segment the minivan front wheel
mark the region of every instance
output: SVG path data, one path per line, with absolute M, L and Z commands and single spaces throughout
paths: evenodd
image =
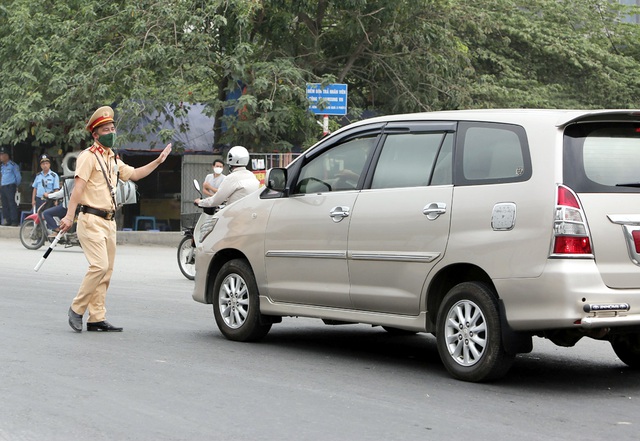
M 260 323 L 259 296 L 256 281 L 250 266 L 244 259 L 234 259 L 224 264 L 218 273 L 214 285 L 213 307 L 215 320 L 221 332 L 226 338 L 236 341 L 255 341 L 264 337 L 270 330 L 272 324 L 264 324 Z
M 451 375 L 461 380 L 475 382 L 494 380 L 506 375 L 516 357 L 507 353 L 502 344 L 501 326 L 496 295 L 488 286 L 479 282 L 466 282 L 454 286 L 445 296 L 438 312 L 436 337 L 438 350 L 444 365 Z

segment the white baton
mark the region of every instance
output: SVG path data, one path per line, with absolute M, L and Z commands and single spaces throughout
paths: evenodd
M 33 269 L 37 272 L 43 264 L 58 242 L 65 233 L 64 234 L 61 230 L 56 236 L 54 240 L 41 258 Z

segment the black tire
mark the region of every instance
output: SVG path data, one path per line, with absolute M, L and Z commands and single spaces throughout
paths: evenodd
M 630 367 L 636 369 L 640 368 L 640 334 L 623 334 L 621 335 L 617 335 L 611 342 L 612 348 L 621 361 Z
M 35 223 L 34 219 L 26 219 L 22 224 L 20 228 L 20 238 L 21 242 L 26 249 L 36 250 L 40 248 L 44 245 L 46 239 L 46 235 L 41 225 Z
M 506 353 L 502 343 L 501 325 L 496 296 L 490 288 L 480 282 L 466 282 L 454 286 L 446 295 L 439 309 L 437 320 L 436 336 L 438 351 L 445 367 L 452 376 L 464 381 L 477 382 L 496 380 L 504 376 L 512 366 L 515 356 Z
M 214 316 L 221 333 L 229 340 L 246 342 L 260 340 L 270 331 L 271 324 L 261 324 L 259 306 L 259 295 L 254 275 L 248 263 L 241 259 L 235 259 L 224 264 L 218 273 L 214 284 L 213 303 Z
M 186 235 L 181 241 L 178 247 L 177 254 L 177 259 L 180 270 L 185 277 L 190 280 L 194 280 L 195 276 L 195 267 L 194 252 L 195 250 L 192 245 L 192 237 Z

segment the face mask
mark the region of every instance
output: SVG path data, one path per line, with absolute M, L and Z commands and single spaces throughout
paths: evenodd
M 221 174 L 223 172 L 223 168 L 219 167 L 214 167 L 213 170 L 214 174 Z
M 115 132 L 111 132 L 111 133 L 100 135 L 98 139 L 98 142 L 102 145 L 109 148 L 113 147 L 115 144 L 116 138 L 116 134 Z

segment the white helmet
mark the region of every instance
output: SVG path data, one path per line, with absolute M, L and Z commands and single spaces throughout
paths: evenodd
M 231 167 L 237 167 L 235 166 L 245 167 L 248 165 L 250 157 L 248 150 L 242 146 L 233 146 L 229 151 L 227 155 L 227 165 Z

